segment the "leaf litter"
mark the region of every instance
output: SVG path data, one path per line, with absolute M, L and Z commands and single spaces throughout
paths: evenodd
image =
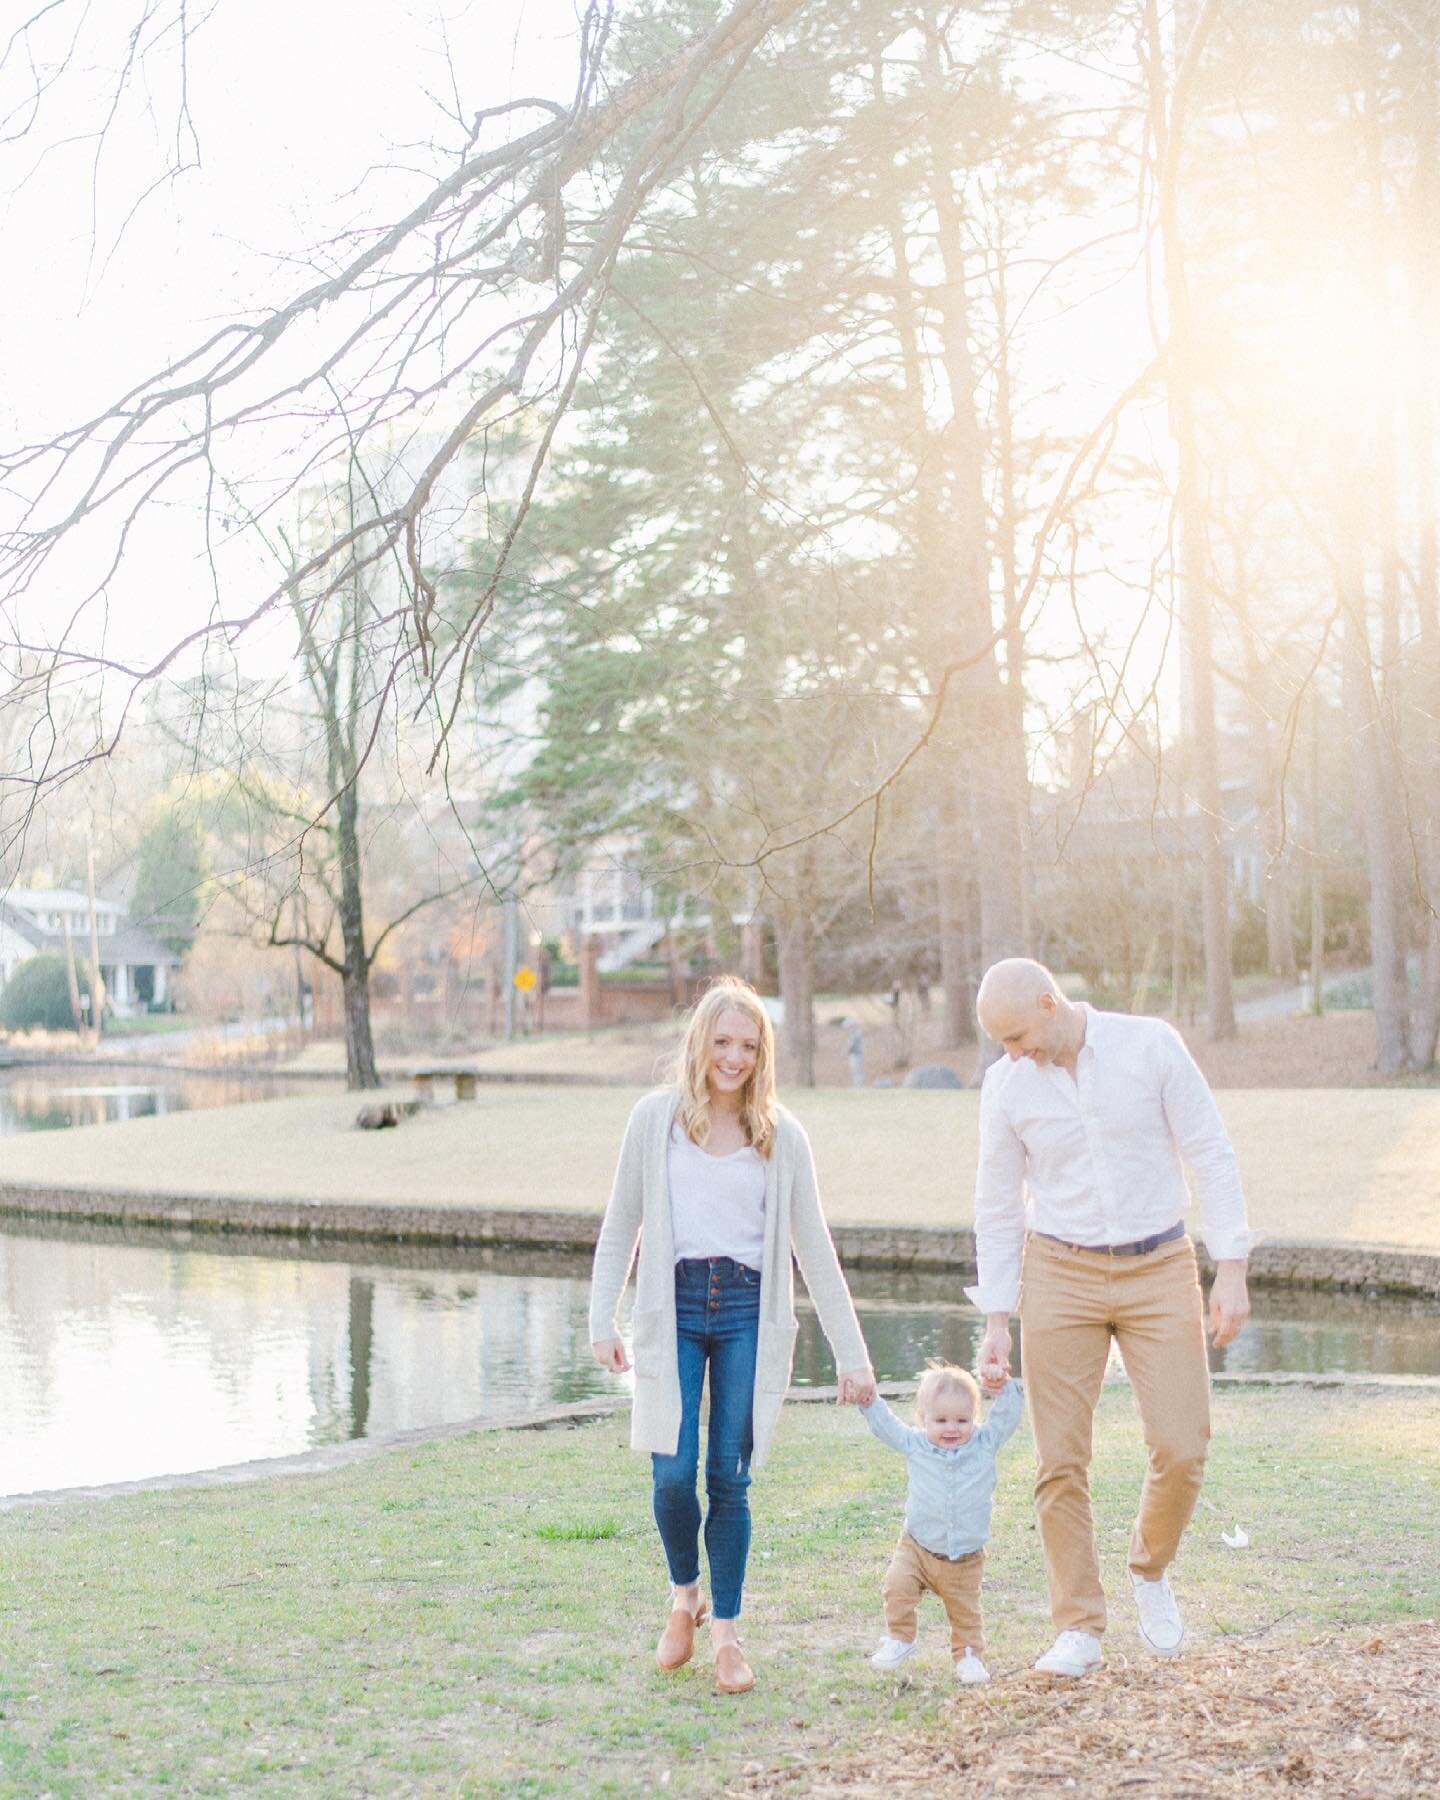
M 945 1726 L 902 1734 L 891 1727 L 870 1731 L 856 1749 L 747 1770 L 726 1795 L 842 1796 L 847 1800 L 914 1795 L 1014 1796 L 1048 1794 L 1133 1800 L 1148 1793 L 1170 1800 L 1248 1800 L 1257 1795 L 1323 1796 L 1325 1800 L 1388 1800 L 1440 1792 L 1440 1624 L 1431 1621 L 1388 1626 L 1382 1632 L 1263 1647 L 1239 1639 L 1168 1663 L 1115 1660 L 1075 1685 L 1025 1671 L 953 1699 Z

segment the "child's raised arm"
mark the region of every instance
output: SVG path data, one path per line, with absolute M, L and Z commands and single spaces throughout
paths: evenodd
M 896 1416 L 883 1398 L 878 1393 L 872 1402 L 861 1409 L 866 1424 L 879 1441 L 900 1453 L 906 1453 L 914 1433 L 913 1429 L 904 1425 Z
M 1022 1385 L 1013 1378 L 1008 1380 L 993 1404 L 980 1430 L 986 1434 L 997 1452 L 1008 1441 L 1019 1424 L 1022 1408 Z

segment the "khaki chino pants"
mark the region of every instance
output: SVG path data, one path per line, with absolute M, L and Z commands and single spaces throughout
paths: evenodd
M 983 1633 L 980 1597 L 984 1563 L 983 1549 L 954 1559 L 927 1550 L 907 1533 L 901 1533 L 882 1584 L 887 1634 L 906 1643 L 916 1638 L 918 1602 L 926 1591 L 936 1594 L 944 1606 L 950 1624 L 953 1656 L 959 1658 L 968 1646 L 978 1656 L 983 1655 Z
M 1156 1580 L 1172 1562 L 1200 1491 L 1210 1434 L 1208 1374 L 1201 1293 L 1193 1244 L 1184 1236 L 1141 1256 L 1120 1256 L 1069 1247 L 1032 1233 L 1025 1245 L 1020 1305 L 1022 1367 L 1037 1452 L 1036 1509 L 1046 1560 L 1052 1615 L 1057 1630 L 1077 1629 L 1100 1635 L 1107 1624 L 1088 1483 L 1093 1422 L 1112 1336 L 1117 1343 L 1140 1412 L 1149 1462 L 1127 1556 L 1131 1572 Z

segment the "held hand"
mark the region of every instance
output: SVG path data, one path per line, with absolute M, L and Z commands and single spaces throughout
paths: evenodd
M 631 1366 L 622 1341 L 616 1338 L 592 1342 L 592 1354 L 599 1365 L 606 1370 L 616 1373 L 626 1373 Z
M 843 1373 L 838 1376 L 837 1404 L 855 1404 L 863 1407 L 869 1405 L 876 1396 L 876 1386 L 873 1368 L 867 1365 L 860 1369 Z
M 1218 1261 L 1210 1296 L 1209 1328 L 1212 1344 L 1217 1349 L 1229 1344 L 1236 1338 L 1249 1317 L 1250 1307 L 1247 1288 L 1246 1265 L 1243 1260 Z
M 1010 1335 L 1008 1317 L 1002 1319 L 995 1315 L 990 1319 L 980 1346 L 977 1362 L 977 1376 L 985 1393 L 992 1396 L 998 1394 L 1004 1387 L 1010 1376 Z

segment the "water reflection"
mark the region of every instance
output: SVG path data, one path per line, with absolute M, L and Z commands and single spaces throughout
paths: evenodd
M 318 1257 L 256 1255 L 166 1241 L 159 1248 L 124 1241 L 125 1233 L 0 1234 L 0 1493 L 102 1483 L 198 1469 L 470 1418 L 515 1419 L 619 1386 L 579 1352 L 586 1346 L 586 1286 L 576 1275 L 517 1275 L 480 1268 L 405 1268 Z
M 0 1077 L 0 1137 L 36 1131 L 60 1130 L 275 1098 L 298 1091 L 296 1083 L 273 1077 L 167 1075 L 153 1079 L 124 1080 L 114 1072 L 53 1070 Z
M 461 1420 L 505 1421 L 626 1388 L 588 1356 L 588 1269 L 584 1259 L 496 1248 L 465 1252 L 324 1244 L 14 1220 L 0 1236 L 0 1492 L 15 1493 L 176 1473 Z M 1256 1319 L 1215 1365 L 1240 1370 L 1343 1370 L 1440 1375 L 1440 1305 L 1346 1295 L 1260 1291 Z M 960 1276 L 855 1271 L 852 1287 L 877 1370 L 885 1380 L 912 1378 L 930 1355 L 971 1363 L 979 1325 L 962 1302 Z M 795 1374 L 801 1384 L 829 1384 L 834 1372 L 813 1312 L 804 1305 Z

